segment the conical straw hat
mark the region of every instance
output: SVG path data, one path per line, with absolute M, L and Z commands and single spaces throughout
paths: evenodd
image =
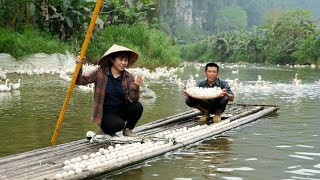
M 138 57 L 138 54 L 132 50 L 128 48 L 115 44 L 110 48 L 109 48 L 107 52 L 105 52 L 105 54 L 99 59 L 98 64 L 99 66 L 102 62 L 102 61 L 106 60 L 110 60 L 110 58 L 108 58 L 110 54 L 117 52 L 122 52 L 122 51 L 126 52 L 130 52 L 130 54 L 128 65 L 132 65 L 133 64 L 137 61 Z

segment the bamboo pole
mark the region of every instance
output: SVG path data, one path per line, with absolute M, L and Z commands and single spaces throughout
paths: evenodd
M 65 100 L 62 107 L 54 133 L 52 137 L 51 142 L 52 145 L 56 144 L 56 138 L 58 134 L 60 127 L 64 117 L 65 112 L 71 96 L 79 71 L 82 65 L 81 63 L 77 63 L 76 67 L 73 74 L 71 83 L 70 84 Z M 83 60 L 90 40 L 92 32 L 94 28 L 96 20 L 102 4 L 102 0 L 97 0 L 93 15 L 87 32 L 84 42 L 81 49 L 80 55 L 80 59 Z

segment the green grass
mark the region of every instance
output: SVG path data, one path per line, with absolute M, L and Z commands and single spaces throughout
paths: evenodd
M 0 28 L 0 53 L 7 53 L 18 59 L 25 56 L 37 53 L 45 53 L 49 54 L 56 53 L 65 53 L 67 49 L 69 51 L 73 51 L 73 45 L 61 42 L 59 38 L 50 36 L 38 31 L 34 29 L 27 29 L 22 33 L 15 32 L 7 29 Z
M 177 66 L 180 62 L 178 47 L 173 45 L 169 37 L 160 31 L 152 29 L 151 30 L 144 26 L 138 25 L 134 26 L 124 25 L 118 26 L 110 26 L 99 32 L 95 32 L 91 38 L 86 55 L 89 63 L 96 63 L 103 54 L 114 44 L 125 46 L 136 51 L 139 55 L 139 59 L 135 66 L 138 66 L 152 68 L 160 66 Z M 80 51 L 83 40 L 71 40 L 64 42 L 57 37 L 46 34 L 35 29 L 27 29 L 22 33 L 20 33 L 6 29 L 0 28 L 0 53 L 7 53 L 18 59 L 22 57 L 38 53 L 48 53 L 46 54 L 60 53 L 64 54 L 67 50 L 72 53 L 76 53 Z

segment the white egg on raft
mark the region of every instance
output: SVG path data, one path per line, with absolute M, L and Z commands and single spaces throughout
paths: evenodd
M 109 146 L 108 149 L 109 151 L 114 149 L 113 146 Z
M 55 179 L 62 179 L 63 177 L 64 176 L 60 173 L 56 173 L 58 174 L 55 174 Z
M 96 164 L 96 168 L 100 168 L 104 165 L 100 162 Z
M 75 165 L 76 164 L 71 164 L 69 166 L 71 170 Z
M 72 170 L 74 170 L 80 167 L 80 165 L 74 165 L 72 168 Z
M 96 160 L 95 158 L 94 163 L 97 164 L 101 162 L 99 158 L 97 159 Z
M 82 168 L 77 168 L 75 171 L 76 174 L 78 174 L 82 173 Z
M 96 157 L 96 153 L 91 153 L 90 156 L 90 158 L 95 158 Z
M 96 156 L 95 158 L 91 158 L 95 160 L 100 159 L 100 156 Z
M 76 158 L 73 158 L 69 161 L 74 164 L 75 163 L 77 162 Z
M 69 172 L 64 171 L 62 174 L 63 178 L 65 178 L 69 176 L 68 173 Z
M 87 170 L 92 171 L 94 170 L 94 165 L 89 165 L 87 168 Z
M 82 158 L 81 157 L 77 157 L 76 160 L 77 162 L 81 162 L 82 160 Z
M 64 165 L 69 165 L 71 162 L 69 160 L 65 160 L 67 161 L 64 161 Z
M 82 163 L 78 166 L 82 169 L 85 169 L 87 165 L 83 163 Z
M 108 150 L 104 150 L 103 154 L 105 155 L 110 153 L 109 152 Z
M 68 172 L 68 176 L 72 176 L 76 174 L 75 173 L 74 170 L 69 170 Z
M 67 171 L 71 170 L 71 167 L 69 165 L 65 165 L 63 168 L 63 170 Z
M 107 161 L 105 157 L 101 157 L 100 160 L 102 163 L 106 161 Z
M 89 158 L 89 156 L 87 155 L 85 155 L 81 158 L 84 160 L 88 160 Z
M 105 150 L 104 148 L 100 148 L 99 151 L 102 155 L 103 154 Z

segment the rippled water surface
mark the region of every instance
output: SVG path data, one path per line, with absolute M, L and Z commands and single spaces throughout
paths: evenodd
M 291 68 L 283 66 L 260 66 L 248 65 L 244 67 L 234 67 L 230 65 L 224 65 L 221 77 L 225 79 L 239 79 L 242 83 L 233 87 L 236 97 L 235 103 L 267 104 L 278 105 L 280 109 L 277 114 L 267 117 L 217 136 L 164 155 L 143 163 L 127 171 L 107 177 L 102 177 L 98 179 L 176 179 L 224 179 L 233 180 L 248 179 L 252 180 L 261 179 L 320 179 L 320 136 L 319 106 L 320 84 L 318 83 L 320 76 L 320 69 L 302 68 Z M 7 72 L 7 78 L 14 82 L 21 78 L 21 90 L 6 93 L 0 92 L 0 157 L 14 154 L 48 146 L 52 136 L 69 84 L 65 82 L 56 74 L 27 75 Z M 141 99 L 144 106 L 144 112 L 139 124 L 145 123 L 190 109 L 184 104 L 184 97 L 180 87 L 174 79 L 169 77 L 163 77 L 157 80 L 151 80 L 146 77 L 145 81 L 157 95 L 157 99 Z M 84 138 L 87 131 L 99 129 L 90 122 L 92 99 L 93 93 L 85 92 L 75 88 L 57 139 L 58 144 Z M 180 78 L 184 84 L 191 75 L 199 74 L 198 80 L 203 78 L 203 65 L 199 70 L 191 64 L 173 73 L 175 78 Z M 296 72 L 302 81 L 299 85 L 292 84 L 292 79 Z M 262 86 L 257 86 L 257 78 L 259 74 L 267 84 Z M 235 70 L 239 70 L 237 74 L 231 72 Z

